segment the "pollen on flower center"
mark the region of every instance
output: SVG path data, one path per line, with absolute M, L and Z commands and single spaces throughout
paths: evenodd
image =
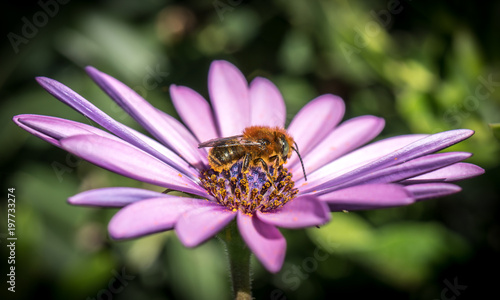
M 219 203 L 232 210 L 240 210 L 245 213 L 252 214 L 257 211 L 267 212 L 280 208 L 286 203 L 294 198 L 299 190 L 295 188 L 291 173 L 281 165 L 275 170 L 271 166 L 269 172 L 273 177 L 273 181 L 277 189 L 275 189 L 264 171 L 259 167 L 250 167 L 245 175 L 241 170 L 242 162 L 236 162 L 230 169 L 219 172 L 209 169 L 203 172 L 200 177 L 202 184 L 209 193 L 216 198 Z

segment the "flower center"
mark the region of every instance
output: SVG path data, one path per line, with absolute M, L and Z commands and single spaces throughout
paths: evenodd
M 236 162 L 230 169 L 219 172 L 209 169 L 201 174 L 200 179 L 206 190 L 221 204 L 232 210 L 240 210 L 245 213 L 252 214 L 257 211 L 267 212 L 281 207 L 296 196 L 298 189 L 294 188 L 294 183 L 291 173 L 281 165 L 276 170 L 271 166 L 268 171 L 272 176 L 273 185 L 266 173 L 259 167 L 250 167 L 245 175 L 241 170 L 242 162 Z

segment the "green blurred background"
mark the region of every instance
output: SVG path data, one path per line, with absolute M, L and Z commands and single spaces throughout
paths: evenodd
M 43 0 L 3 4 L 0 15 L 2 41 L 0 51 L 0 118 L 2 201 L 0 216 L 0 274 L 8 273 L 6 238 L 7 188 L 16 188 L 16 294 L 7 291 L 6 276 L 2 274 L 0 295 L 9 299 L 32 299 L 42 296 L 53 299 L 230 299 L 225 257 L 220 242 L 212 240 L 195 249 L 185 249 L 171 231 L 131 241 L 117 242 L 109 240 L 105 226 L 117 209 L 99 209 L 69 206 L 65 199 L 86 189 L 111 186 L 131 186 L 158 189 L 102 170 L 24 132 L 11 121 L 13 115 L 24 113 L 45 114 L 93 124 L 53 98 L 35 83 L 34 76 L 45 76 L 59 80 L 81 94 L 117 120 L 138 129 L 137 124 L 114 104 L 85 74 L 83 67 L 91 65 L 123 81 L 159 108 L 177 117 L 167 91 L 170 84 L 188 85 L 207 97 L 207 72 L 212 59 L 225 59 L 235 63 L 250 80 L 256 76 L 264 76 L 275 82 L 285 97 L 289 122 L 297 111 L 311 99 L 326 92 L 340 95 L 347 103 L 346 119 L 366 113 L 384 117 L 387 125 L 379 138 L 410 133 L 432 133 L 457 128 L 469 128 L 477 131 L 474 136 L 452 149 L 475 153 L 469 161 L 486 169 L 485 175 L 459 183 L 464 190 L 459 194 L 402 208 L 333 215 L 333 221 L 320 229 L 283 230 L 288 246 L 284 267 L 278 274 L 269 274 L 254 260 L 253 294 L 258 299 L 355 299 L 379 297 L 386 299 L 476 299 L 496 289 L 499 277 L 485 274 L 488 270 L 496 272 L 500 247 L 499 206 L 499 145 L 488 124 L 500 122 L 500 17 L 500 1 L 489 1 L 476 8 L 474 2 L 400 1 L 389 0 L 367 1 L 246 1 L 232 0 L 176 1 L 149 0 L 68 1 Z

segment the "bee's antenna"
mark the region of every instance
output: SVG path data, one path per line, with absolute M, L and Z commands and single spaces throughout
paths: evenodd
M 305 181 L 307 181 L 307 178 L 304 165 L 301 157 L 298 150 L 298 147 L 295 141 L 294 142 L 295 149 L 293 146 L 292 148 L 297 154 L 301 163 L 301 164 L 303 171 Z

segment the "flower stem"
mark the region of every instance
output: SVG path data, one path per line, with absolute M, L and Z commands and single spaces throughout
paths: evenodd
M 224 229 L 218 236 L 225 245 L 226 247 L 229 264 L 230 278 L 231 278 L 232 288 L 234 299 L 241 300 L 248 300 L 252 299 L 251 292 L 251 275 L 250 264 L 251 252 L 241 237 L 239 233 L 235 222 L 233 222 Z

